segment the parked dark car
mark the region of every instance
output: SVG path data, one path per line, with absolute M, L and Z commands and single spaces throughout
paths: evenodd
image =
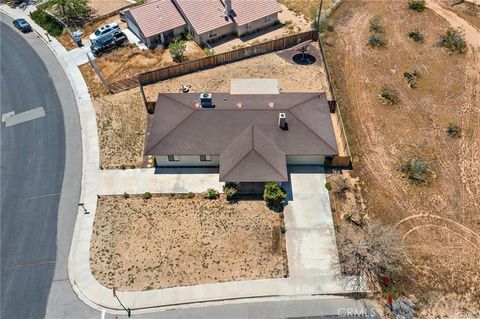
M 32 30 L 31 25 L 24 19 L 17 19 L 13 21 L 14 26 L 18 29 L 24 33 L 31 32 Z
M 123 32 L 120 31 L 113 34 L 110 34 L 97 39 L 92 43 L 90 47 L 91 51 L 94 56 L 99 56 L 104 53 L 119 47 L 125 43 L 127 39 Z

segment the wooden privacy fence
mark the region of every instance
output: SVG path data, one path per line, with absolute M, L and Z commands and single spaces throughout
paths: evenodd
M 225 64 L 260 55 L 277 51 L 292 47 L 306 41 L 318 39 L 318 33 L 314 30 L 284 37 L 255 45 L 246 47 L 223 53 L 217 54 L 203 58 L 171 66 L 165 67 L 139 74 L 138 77 L 141 86 L 152 84 L 166 79 L 183 75 Z

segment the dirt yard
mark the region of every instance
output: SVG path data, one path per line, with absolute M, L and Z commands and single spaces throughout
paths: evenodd
M 456 5 L 452 5 L 459 2 L 458 0 L 443 0 L 439 3 L 441 3 L 442 7 L 454 12 L 456 14 L 478 29 L 480 30 L 480 0 L 465 1 Z
M 130 168 L 141 167 L 143 162 L 143 153 L 147 119 L 147 114 L 139 88 L 136 88 L 131 90 L 111 95 L 105 95 L 94 100 L 93 103 L 96 113 L 97 125 L 99 138 L 100 154 L 100 163 L 102 168 Z
M 471 46 L 465 55 L 451 54 L 434 45 L 438 38 L 449 26 L 449 22 L 430 9 L 420 13 L 407 10 L 403 1 L 368 1 L 352 0 L 344 2 L 332 16 L 334 31 L 327 35 L 328 58 L 334 72 L 334 78 L 342 101 L 341 105 L 354 157 L 352 176 L 359 180 L 368 218 L 398 227 L 408 251 L 408 261 L 404 271 L 406 280 L 396 283 L 399 295 L 405 295 L 415 303 L 416 315 L 420 318 L 480 318 L 480 216 L 478 212 L 480 208 L 480 57 L 479 49 Z M 433 172 L 432 181 L 426 185 L 417 185 L 410 182 L 400 173 L 398 168 L 403 159 L 419 156 L 427 160 Z M 369 33 L 369 20 L 375 15 L 379 16 L 385 29 L 387 44 L 385 48 L 370 48 L 366 44 Z M 386 105 L 378 98 L 383 85 L 388 85 L 398 92 L 400 103 L 396 105 Z M 421 73 L 417 89 L 409 88 L 402 75 L 415 69 Z M 461 138 L 452 138 L 445 133 L 450 122 L 461 126 Z M 415 43 L 406 34 L 416 29 L 420 30 L 425 38 L 424 43 Z M 480 37 L 470 28 L 466 35 L 470 44 Z M 455 22 L 467 27 L 469 22 L 460 18 Z
M 268 210 L 263 201 L 240 201 L 230 205 L 225 199 L 207 200 L 198 195 L 191 199 L 181 195 L 158 195 L 146 200 L 139 196 L 133 196 L 127 199 L 122 196 L 103 196 L 99 199 L 95 219 L 90 255 L 90 263 L 93 275 L 106 287 L 115 287 L 122 291 L 134 291 L 193 285 L 209 283 L 267 278 L 280 278 L 288 276 L 285 237 L 282 233 L 283 215 Z
M 132 3 L 126 0 L 91 0 L 89 1 L 89 5 L 94 11 L 95 9 L 95 14 L 96 16 L 100 16 L 113 12 L 117 10 L 125 7 L 131 4 Z
M 236 78 L 269 78 L 278 79 L 280 90 L 284 92 L 303 92 L 326 91 L 328 86 L 322 65 L 320 61 L 312 65 L 307 66 L 297 65 L 292 62 L 288 62 L 275 53 L 268 54 L 202 71 L 167 80 L 145 87 L 145 92 L 147 96 L 148 100 L 155 101 L 159 92 L 178 92 L 182 84 L 191 85 L 190 92 L 230 92 L 230 80 Z M 316 47 L 318 45 L 314 44 L 312 46 Z

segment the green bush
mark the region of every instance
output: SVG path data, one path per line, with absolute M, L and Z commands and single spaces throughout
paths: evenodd
M 447 135 L 453 138 L 460 138 L 461 136 L 461 129 L 458 125 L 451 123 L 450 123 L 447 128 L 446 131 Z
M 127 199 L 130 197 L 129 193 L 125 192 L 124 192 L 123 196 L 126 200 Z
M 186 46 L 185 41 L 183 41 L 177 38 L 174 38 L 168 47 L 172 57 L 173 61 L 178 62 L 182 62 L 184 58 L 184 53 L 186 49 Z
M 410 38 L 414 41 L 419 43 L 423 43 L 424 39 L 424 37 L 422 33 L 418 30 L 414 30 L 416 31 L 413 31 L 408 34 L 409 38 Z
M 332 189 L 332 185 L 330 181 L 327 181 L 325 184 L 325 188 L 329 191 L 333 190 Z
M 36 23 L 44 29 L 51 35 L 55 37 L 59 36 L 62 34 L 63 30 L 63 26 L 56 21 L 56 20 L 49 16 L 42 10 L 37 10 L 30 13 L 30 16 L 35 23 Z
M 426 1 L 424 0 L 409 0 L 408 3 L 408 8 L 411 10 L 413 10 L 418 12 L 422 12 L 426 7 Z
M 400 102 L 400 98 L 398 97 L 398 93 L 392 88 L 388 86 L 384 86 L 381 91 L 380 93 L 380 97 L 387 103 L 391 105 L 394 105 L 399 103 Z
M 263 198 L 271 209 L 277 210 L 281 210 L 287 197 L 287 195 L 285 191 L 275 182 L 269 182 L 265 183 L 264 188 Z
M 195 197 L 195 194 L 192 192 L 188 192 L 187 194 L 187 198 L 191 198 L 190 199 Z
M 218 199 L 219 197 L 219 192 L 217 190 L 210 188 L 206 190 L 203 195 L 204 195 L 204 198 L 212 200 L 214 199 Z
M 227 200 L 231 200 L 236 193 L 237 193 L 237 189 L 235 187 L 231 186 L 224 186 L 223 190 L 226 196 L 227 196 Z
M 455 53 L 463 54 L 463 53 L 467 52 L 468 48 L 464 36 L 463 31 L 460 29 L 448 28 L 445 34 L 441 36 L 437 42 L 437 45 L 441 47 L 447 48 L 450 52 Z
M 414 157 L 407 160 L 401 165 L 400 169 L 411 181 L 419 183 L 426 183 L 431 172 L 427 161 L 422 158 L 418 157 Z
M 143 195 L 143 198 L 146 200 L 150 199 L 152 196 L 153 195 L 149 192 L 145 192 Z

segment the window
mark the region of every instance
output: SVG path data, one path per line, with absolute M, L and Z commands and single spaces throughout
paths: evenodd
M 246 28 L 247 30 L 252 28 L 252 24 L 251 23 L 247 23 Z
M 270 21 L 271 21 L 271 16 L 266 16 L 268 17 L 264 17 L 264 23 L 266 23 Z
M 204 162 L 205 161 L 211 161 L 211 156 L 209 155 L 200 155 L 200 161 Z
M 179 156 L 175 155 L 168 155 L 167 158 L 168 156 L 168 161 L 172 162 L 177 161 L 179 161 Z
M 208 38 L 216 37 L 217 36 L 217 32 L 215 31 L 210 31 L 208 35 L 210 37 Z

